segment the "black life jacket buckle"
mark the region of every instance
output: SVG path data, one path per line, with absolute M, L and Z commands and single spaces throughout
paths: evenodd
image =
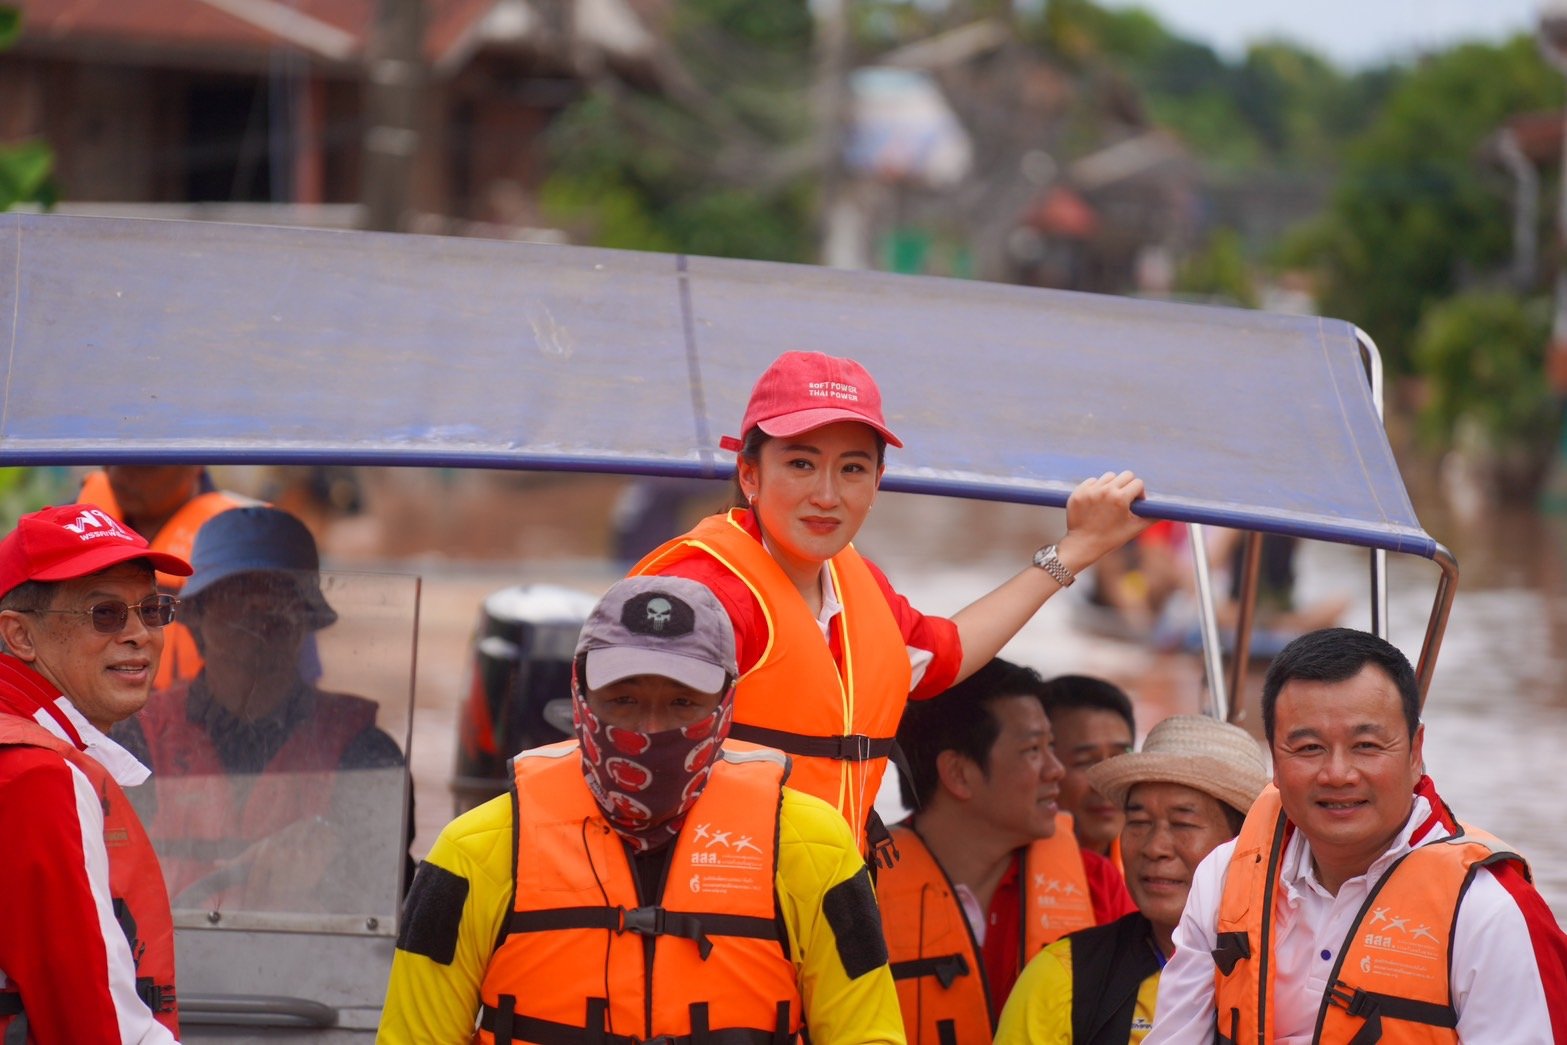
M 661 907 L 654 906 L 631 909 L 619 908 L 621 919 L 621 926 L 618 931 L 622 933 L 629 931 L 645 935 L 662 935 L 666 933 L 666 911 Z
M 1238 961 L 1252 957 L 1249 938 L 1245 932 L 1226 932 L 1218 934 L 1216 941 L 1217 945 L 1211 952 L 1214 961 L 1224 975 L 1230 975 Z

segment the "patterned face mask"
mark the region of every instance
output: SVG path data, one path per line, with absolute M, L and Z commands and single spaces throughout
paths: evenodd
M 591 793 L 612 827 L 640 853 L 657 848 L 677 837 L 685 816 L 701 794 L 731 726 L 734 688 L 731 683 L 713 712 L 697 722 L 679 728 L 651 733 L 628 730 L 602 722 L 590 709 L 574 669 L 572 685 L 574 726 L 579 742 L 584 775 Z

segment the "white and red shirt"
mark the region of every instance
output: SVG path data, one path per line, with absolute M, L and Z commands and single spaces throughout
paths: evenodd
M 1567 942 L 1542 898 L 1514 867 L 1480 868 L 1458 909 L 1450 960 L 1451 999 L 1458 1014 L 1457 1036 L 1466 1045 L 1552 1045 L 1567 1028 Z M 1393 863 L 1414 848 L 1451 835 L 1426 796 L 1417 792 L 1409 819 L 1390 847 L 1360 876 L 1347 881 L 1332 895 L 1316 879 L 1310 847 L 1301 831 L 1293 832 L 1282 855 L 1274 946 L 1274 1038 L 1281 1045 L 1311 1043 L 1321 1002 L 1339 952 L 1371 891 Z M 1154 1026 L 1143 1045 L 1175 1045 L 1212 1041 L 1214 1031 L 1216 922 L 1235 841 L 1214 849 L 1198 867 L 1174 940 L 1175 953 L 1161 975 Z
M 42 1042 L 134 1043 L 148 1045 L 175 1041 L 136 993 L 136 968 L 127 939 L 113 911 L 101 799 L 85 774 L 55 751 L 27 745 L 0 746 L 0 893 L 6 910 L 0 924 L 0 991 L 21 989 L 31 1040 Z M 39 676 L 13 657 L 0 654 L 0 713 L 29 719 L 93 757 L 123 786 L 145 781 L 148 771 L 131 755 L 85 720 L 63 696 L 38 693 Z

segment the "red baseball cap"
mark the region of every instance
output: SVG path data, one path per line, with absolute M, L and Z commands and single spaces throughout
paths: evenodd
M 193 568 L 181 558 L 167 553 L 152 551 L 145 539 L 93 504 L 76 504 L 51 507 L 22 516 L 14 530 L 0 541 L 0 597 L 27 581 L 62 581 L 86 576 L 130 560 L 145 559 L 156 569 L 177 576 L 189 576 Z
M 724 450 L 740 450 L 743 436 L 756 426 L 770 436 L 786 438 L 838 421 L 851 420 L 865 423 L 881 434 L 893 447 L 902 447 L 902 443 L 887 427 L 883 417 L 880 391 L 869 373 L 856 360 L 829 356 L 823 353 L 794 351 L 781 354 L 764 372 L 754 386 L 741 426 L 741 438 L 726 436 L 719 441 Z

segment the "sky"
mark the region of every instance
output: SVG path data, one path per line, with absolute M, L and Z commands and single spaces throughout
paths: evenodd
M 1166 26 L 1183 36 L 1208 43 L 1229 59 L 1241 56 L 1248 41 L 1268 37 L 1286 37 L 1315 50 L 1345 69 L 1359 68 L 1390 59 L 1411 59 L 1422 52 L 1473 39 L 1496 41 L 1534 28 L 1542 0 L 1100 0 L 1106 7 L 1142 7 L 1155 13 Z M 1549 3 L 1567 4 L 1567 0 L 1544 0 Z

